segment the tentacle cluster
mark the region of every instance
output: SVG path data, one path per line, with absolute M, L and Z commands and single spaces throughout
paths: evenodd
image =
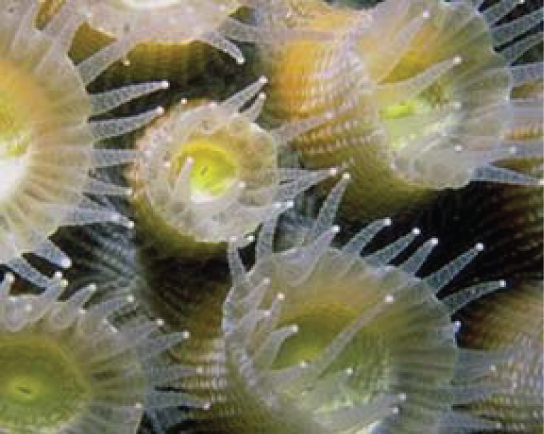
M 295 196 L 323 179 L 336 174 L 336 170 L 307 171 L 279 168 L 279 154 L 282 147 L 293 137 L 324 121 L 326 117 L 320 116 L 282 126 L 269 132 L 253 122 L 259 116 L 265 97 L 258 93 L 267 81 L 262 78 L 221 103 L 183 101 L 175 107 L 162 119 L 147 129 L 137 145 L 143 156 L 131 172 L 132 185 L 139 213 L 152 229 L 157 232 L 166 225 L 167 243 L 180 239 L 188 250 L 187 241 L 210 245 L 227 242 L 231 237 L 240 237 L 252 232 L 264 221 L 280 213 L 290 206 Z
M 542 23 L 542 9 L 505 24 L 498 24 L 519 2 L 512 0 L 504 0 L 486 9 L 469 1 L 446 2 L 439 0 L 395 1 L 387 0 L 370 9 L 354 10 L 326 5 L 318 1 L 284 0 L 292 8 L 291 25 L 330 31 L 336 36 L 332 40 L 316 41 L 293 40 L 290 44 L 264 45 L 261 51 L 270 62 L 271 91 L 276 111 L 289 118 L 318 114 L 324 110 L 338 112 L 331 121 L 300 137 L 294 145 L 302 151 L 304 161 L 315 168 L 348 163 L 354 179 L 346 198 L 356 212 L 362 203 L 374 203 L 374 214 L 390 212 L 434 190 L 461 187 L 473 180 L 535 185 L 540 180 L 494 166 L 498 160 L 542 153 L 540 137 L 522 141 L 512 139 L 508 133 L 515 125 L 538 124 L 542 123 L 542 100 L 537 96 L 514 98 L 511 91 L 528 84 L 542 87 L 542 63 L 518 63 L 524 53 L 541 42 L 542 34 L 530 30 Z
M 267 13 L 275 8 L 273 3 L 261 0 L 80 0 L 88 9 L 90 27 L 108 37 L 115 39 L 122 38 L 127 34 L 145 31 L 147 43 L 154 42 L 167 45 L 187 44 L 196 41 L 203 42 L 231 56 L 239 63 L 244 63 L 245 59 L 241 51 L 230 39 L 247 42 L 260 41 L 268 41 L 286 36 L 286 29 L 272 28 L 260 28 L 240 21 L 231 15 L 244 7 Z M 44 0 L 48 9 L 53 9 L 58 0 Z
M 274 221 L 266 222 L 257 240 L 255 265 L 250 271 L 245 270 L 237 251 L 239 243 L 229 245 L 229 262 L 234 283 L 223 306 L 223 329 L 229 379 L 246 399 L 248 411 L 261 424 L 257 432 L 286 433 L 346 433 L 363 432 L 428 433 L 496 429 L 498 423 L 481 420 L 454 409 L 455 404 L 467 403 L 493 393 L 495 386 L 478 381 L 498 360 L 484 352 L 462 350 L 457 346 L 456 335 L 459 325 L 451 319 L 452 314 L 472 300 L 504 286 L 504 281 L 484 283 L 463 290 L 441 301 L 435 294 L 484 248 L 479 244 L 424 279 L 416 278 L 415 274 L 438 242 L 434 238 L 426 242 L 398 267 L 387 265 L 420 234 L 417 229 L 377 252 L 361 257 L 360 252 L 383 228 L 391 224 L 390 219 L 379 220 L 367 226 L 340 249 L 330 246 L 339 228 L 333 225 L 333 219 L 349 177 L 345 176 L 328 197 L 304 243 L 282 252 L 273 252 L 272 245 L 276 225 Z
M 130 151 L 95 149 L 95 144 L 100 140 L 121 135 L 140 127 L 157 116 L 162 111 L 152 110 L 133 117 L 104 120 L 91 120 L 93 116 L 102 114 L 132 99 L 167 87 L 166 82 L 140 84 L 89 96 L 85 87 L 113 62 L 124 56 L 137 40 L 129 36 L 109 46 L 77 65 L 73 64 L 67 53 L 74 35 L 86 16 L 79 2 L 70 1 L 52 18 L 44 29 L 36 29 L 35 22 L 39 7 L 37 0 L 24 0 L 3 6 L 0 12 L 0 61 L 2 72 L 0 79 L 0 171 L 2 175 L 0 190 L 0 264 L 5 264 L 23 277 L 41 286 L 46 286 L 50 280 L 35 269 L 21 256 L 26 253 L 32 253 L 64 268 L 70 267 L 71 260 L 48 239 L 60 226 L 82 224 L 107 221 L 131 225 L 128 219 L 90 199 L 86 194 L 125 195 L 128 191 L 124 188 L 100 181 L 91 175 L 92 170 L 134 160 L 136 153 Z
M 157 334 L 162 322 L 137 321 L 133 323 L 120 323 L 111 319 L 116 313 L 134 302 L 131 296 L 114 297 L 99 303 L 88 303 L 97 289 L 94 284 L 81 288 L 63 301 L 59 300 L 65 285 L 59 277 L 39 295 L 10 296 L 9 291 L 14 277 L 9 273 L 0 285 L 0 394 L 3 398 L 0 413 L 0 431 L 5 432 L 23 432 L 136 433 L 143 412 L 173 406 L 206 406 L 206 403 L 177 391 L 160 391 L 157 387 L 168 386 L 173 381 L 189 373 L 190 369 L 180 366 L 168 366 L 159 359 L 162 352 L 187 338 L 185 333 Z

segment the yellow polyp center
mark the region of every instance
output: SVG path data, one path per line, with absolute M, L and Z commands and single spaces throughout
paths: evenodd
M 0 184 L 0 203 L 10 198 L 12 193 L 23 178 L 25 173 L 24 157 L 29 146 L 30 142 L 31 129 L 28 124 L 20 115 L 20 111 L 12 104 L 10 96 L 0 91 L 0 173 L 2 177 L 2 181 Z
M 192 169 L 190 178 L 192 198 L 196 200 L 210 200 L 223 194 L 238 180 L 238 165 L 235 159 L 226 151 L 220 147 L 216 141 L 209 139 L 196 139 L 183 146 L 180 153 L 175 157 L 172 166 L 173 171 L 177 176 L 190 158 L 192 161 Z
M 390 140 L 390 145 L 393 150 L 402 150 L 410 140 L 414 140 L 427 134 L 433 133 L 446 127 L 449 121 L 447 116 L 442 122 L 434 122 L 425 128 L 419 127 L 416 122 L 407 132 L 406 128 L 397 128 L 394 121 L 414 116 L 416 117 L 431 113 L 435 110 L 439 109 L 449 103 L 448 92 L 447 86 L 442 82 L 438 82 L 433 84 L 414 98 L 381 108 L 380 113 L 381 119 L 387 123 L 387 130 Z M 421 59 L 418 59 L 413 56 L 407 56 L 387 78 L 384 82 L 389 83 L 393 83 L 411 78 L 425 70 L 429 65 Z
M 47 120 L 56 115 L 43 88 L 32 75 L 8 59 L 0 59 L 0 106 L 0 172 L 1 176 L 0 189 L 0 203 L 10 199 L 25 176 L 28 167 L 27 160 L 33 137 L 38 136 L 41 128 L 47 125 Z
M 16 108 L 11 104 L 8 96 L 0 93 L 0 159 L 16 158 L 24 154 L 28 147 L 28 137 L 30 132 L 18 115 Z

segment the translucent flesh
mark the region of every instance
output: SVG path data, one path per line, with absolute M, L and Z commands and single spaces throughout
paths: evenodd
M 12 429 L 29 429 L 37 427 L 53 427 L 60 429 L 82 412 L 90 397 L 90 389 L 85 372 L 81 372 L 79 367 L 57 343 L 29 335 L 19 335 L 11 336 L 0 333 L 0 399 L 3 403 L 0 407 L 0 427 Z
M 188 158 L 192 159 L 193 165 L 190 181 L 193 200 L 200 201 L 211 199 L 224 193 L 229 189 L 239 176 L 237 167 L 238 163 L 234 160 L 232 155 L 212 141 L 204 138 L 192 141 L 180 147 L 180 151 L 173 159 L 172 170 L 174 174 L 178 174 L 183 167 Z
M 24 158 L 32 145 L 35 141 L 36 135 L 46 133 L 46 123 L 53 121 L 55 109 L 47 97 L 42 87 L 25 71 L 8 59 L 0 59 L 0 68 L 3 72 L 0 81 L 0 166 L 4 175 L 0 188 L 0 210 L 2 207 L 2 203 L 10 200 L 12 194 L 16 193 L 20 183 L 28 173 L 28 158 Z
M 348 190 L 345 201 L 345 215 L 373 218 L 389 214 L 432 197 L 434 192 L 444 188 L 460 188 L 472 180 L 488 180 L 507 183 L 536 184 L 537 180 L 492 168 L 491 164 L 510 155 L 505 131 L 517 113 L 510 111 L 510 92 L 516 83 L 538 79 L 537 64 L 519 68 L 518 73 L 494 46 L 493 33 L 495 29 L 477 9 L 468 3 L 432 1 L 400 2 L 386 1 L 360 12 L 293 0 L 285 2 L 293 7 L 293 26 L 335 30 L 337 37 L 324 41 L 307 41 L 295 39 L 286 44 L 263 48 L 263 56 L 269 65 L 271 84 L 271 111 L 288 120 L 327 111 L 333 114 L 330 121 L 293 141 L 294 146 L 301 151 L 303 161 L 311 167 L 321 168 L 344 164 L 355 180 Z M 536 14 L 520 19 L 526 30 L 540 20 Z M 519 152 L 525 152 L 520 144 Z
M 234 336 L 227 338 L 227 354 L 232 350 L 232 363 L 243 367 L 240 374 L 248 382 L 244 385 L 264 402 L 272 401 L 275 392 L 280 397 L 279 401 L 294 407 L 288 411 L 284 406 L 275 416 L 287 421 L 275 432 L 293 432 L 311 428 L 318 420 L 323 432 L 372 432 L 377 423 L 388 429 L 394 397 L 388 405 L 385 397 L 406 394 L 413 398 L 407 400 L 406 409 L 416 406 L 416 414 L 406 410 L 404 418 L 392 419 L 390 423 L 399 424 L 407 429 L 421 429 L 418 412 L 428 413 L 429 423 L 437 423 L 452 403 L 437 397 L 435 403 L 419 403 L 417 396 L 427 396 L 433 390 L 449 389 L 453 377 L 456 349 L 448 310 L 434 296 L 432 290 L 416 284 L 410 284 L 412 277 L 399 271 L 381 272 L 370 267 L 363 260 L 343 258 L 353 265 L 343 267 L 341 255 L 332 250 L 325 251 L 308 272 L 305 266 L 292 276 L 300 276 L 304 280 L 296 282 L 285 271 L 294 265 L 289 263 L 291 256 L 275 255 L 258 263 L 249 275 L 253 282 L 269 278 L 270 283 L 260 308 L 269 313 L 253 330 L 244 323 L 250 320 L 249 311 L 240 324 L 240 342 Z M 261 358 L 263 341 L 272 334 L 296 326 L 296 332 L 281 340 L 281 345 L 269 361 Z M 340 413 L 348 410 L 359 413 L 360 427 L 354 421 L 351 430 L 334 427 L 341 426 Z M 306 376 L 313 376 L 312 372 L 332 353 L 334 356 L 315 373 L 315 380 L 298 384 Z M 391 292 L 396 300 L 389 306 L 376 309 Z M 361 326 L 351 338 L 341 337 L 358 322 Z M 299 419 L 298 428 L 293 431 L 289 427 L 289 417 L 295 417 Z M 251 364 L 242 361 L 247 357 L 254 357 Z M 302 248 L 297 253 L 311 255 L 309 248 L 305 253 Z M 293 379 L 289 380 L 289 371 L 293 371 Z M 242 329 L 250 331 L 245 338 Z M 295 375 L 293 370 L 300 369 L 300 374 Z M 273 322 L 268 330 L 267 321 Z M 265 370 L 258 367 L 271 365 Z M 292 410 L 298 409 L 297 417 Z M 439 361 L 435 366 L 431 360 Z M 282 294 L 278 302 L 277 295 Z

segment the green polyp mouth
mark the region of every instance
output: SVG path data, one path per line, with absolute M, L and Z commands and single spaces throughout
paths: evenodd
M 406 127 L 402 128 L 395 125 L 395 121 L 405 118 L 423 116 L 427 114 L 432 115 L 433 111 L 447 104 L 448 100 L 445 90 L 442 85 L 434 84 L 418 96 L 412 99 L 384 107 L 380 111 L 381 119 L 388 124 L 388 132 L 390 147 L 395 151 L 399 151 L 405 148 L 409 142 L 429 133 L 438 131 L 440 129 L 445 127 L 447 120 L 436 122 L 432 125 L 419 128 L 417 122 L 407 131 Z
M 377 395 L 387 390 L 389 382 L 388 365 L 390 363 L 389 352 L 382 338 L 376 335 L 375 331 L 370 331 L 363 329 L 352 340 L 323 374 L 324 376 L 342 371 L 351 373 L 347 389 L 336 395 L 331 395 L 329 401 L 319 410 L 333 410 L 345 405 L 360 405 L 368 402 Z M 285 341 L 273 365 L 273 369 L 285 369 L 314 361 L 325 352 L 334 339 L 356 318 L 356 313 L 347 305 L 327 303 L 327 306 L 300 316 L 281 325 L 294 324 L 298 327 L 298 332 Z
M 84 373 L 84 367 L 80 367 L 58 344 L 43 337 L 27 336 L 15 336 L 7 338 L 0 336 L 0 426 L 22 428 L 29 430 L 47 427 L 60 429 L 82 413 L 90 395 L 90 389 Z
M 172 167 L 177 176 L 186 164 L 189 159 L 192 160 L 192 169 L 190 177 L 191 189 L 191 193 L 192 197 L 200 200 L 212 200 L 222 195 L 229 190 L 238 178 L 238 165 L 236 160 L 226 151 L 220 147 L 221 144 L 216 141 L 208 139 L 198 139 L 189 142 L 183 146 L 180 153 L 175 157 Z
M 327 346 L 349 321 L 352 316 L 350 312 L 343 306 L 334 305 L 331 303 L 324 309 L 318 309 L 299 315 L 295 318 L 281 325 L 295 324 L 298 328 L 298 332 L 285 341 L 278 355 L 274 364 L 274 369 L 282 369 L 292 366 L 299 365 L 300 363 L 313 361 Z
M 12 399 L 22 402 L 32 402 L 39 398 L 40 394 L 43 393 L 43 387 L 42 383 L 32 376 L 21 375 L 10 379 L 7 386 L 8 394 L 14 398 Z

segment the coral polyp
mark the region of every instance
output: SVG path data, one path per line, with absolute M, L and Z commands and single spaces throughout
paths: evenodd
M 179 405 L 206 405 L 197 399 L 175 391 L 161 391 L 157 389 L 184 375 L 187 369 L 179 366 L 169 367 L 159 360 L 160 353 L 186 338 L 181 334 L 157 335 L 160 323 L 141 321 L 131 324 L 124 324 L 112 319 L 120 310 L 134 303 L 130 296 L 114 297 L 100 303 L 89 303 L 97 288 L 93 284 L 80 289 L 64 300 L 59 300 L 66 284 L 58 278 L 39 295 L 26 295 L 10 296 L 9 292 L 14 276 L 8 275 L 0 284 L 0 394 L 0 431 L 10 433 L 69 433 L 136 433 L 144 411 Z
M 490 295 L 463 314 L 464 332 L 462 337 L 466 345 L 473 348 L 509 352 L 509 356 L 506 363 L 499 365 L 488 376 L 489 380 L 504 384 L 503 391 L 470 406 L 472 413 L 487 419 L 501 422 L 503 427 L 501 432 L 518 433 L 542 432 L 543 422 L 544 386 L 543 381 L 543 282 L 530 281 L 516 284 L 510 290 Z
M 0 264 L 5 264 L 26 279 L 44 287 L 50 280 L 33 268 L 21 255 L 31 252 L 63 268 L 70 267 L 70 259 L 48 239 L 60 226 L 109 221 L 131 225 L 128 220 L 112 210 L 101 207 L 85 194 L 127 194 L 127 189 L 99 181 L 90 175 L 92 170 L 129 161 L 134 158 L 134 152 L 130 151 L 94 149 L 99 140 L 117 136 L 137 128 L 158 115 L 155 109 L 134 117 L 99 121 L 90 120 L 91 116 L 99 115 L 131 99 L 166 87 L 163 82 L 135 85 L 123 89 L 91 95 L 86 92 L 86 85 L 129 49 L 133 40 L 127 38 L 77 65 L 70 60 L 67 53 L 74 34 L 86 17 L 76 2 L 69 2 L 55 15 L 44 29 L 36 29 L 35 20 L 39 6 L 37 1 L 21 1 L 0 10 L 0 64 L 2 71 L 0 79 L 0 166 L 2 177 L 0 192 Z
M 422 280 L 414 275 L 438 242 L 434 238 L 426 242 L 399 266 L 387 265 L 420 234 L 417 229 L 380 250 L 361 258 L 360 251 L 385 227 L 392 223 L 389 219 L 376 221 L 363 229 L 341 248 L 332 247 L 332 242 L 339 229 L 331 223 L 348 180 L 344 179 L 334 188 L 304 242 L 285 251 L 273 252 L 272 244 L 276 223 L 265 223 L 256 244 L 256 263 L 249 271 L 245 270 L 234 243 L 230 244 L 229 261 L 234 282 L 223 307 L 223 328 L 225 343 L 226 363 L 232 387 L 247 398 L 247 413 L 262 425 L 256 432 L 285 433 L 366 433 L 376 432 L 425 433 L 494 429 L 497 424 L 477 419 L 453 409 L 454 404 L 465 403 L 489 394 L 492 388 L 482 385 L 473 374 L 486 371 L 486 354 L 466 353 L 456 344 L 457 325 L 450 317 L 456 310 L 475 298 L 504 286 L 504 282 L 490 282 L 467 288 L 441 302 L 435 294 L 484 248 L 480 244 Z
M 505 158 L 542 153 L 540 139 L 519 142 L 508 135 L 513 125 L 542 122 L 542 102 L 540 97 L 516 98 L 511 94 L 516 88 L 530 84 L 542 87 L 542 63 L 518 63 L 524 53 L 541 42 L 541 34 L 529 31 L 542 22 L 542 11 L 538 10 L 506 24 L 497 25 L 519 2 L 506 0 L 481 11 L 470 1 L 447 2 L 438 0 L 404 1 L 384 1 L 371 8 L 358 11 L 316 2 L 285 1 L 295 12 L 290 17 L 292 27 L 302 26 L 331 32 L 336 36 L 330 41 L 292 41 L 288 44 L 264 45 L 261 50 L 270 70 L 271 90 L 277 112 L 290 119 L 336 110 L 337 114 L 331 121 L 297 139 L 295 143 L 307 165 L 320 168 L 340 164 L 349 165 L 354 179 L 345 199 L 353 215 L 384 215 L 415 203 L 437 190 L 462 187 L 474 180 L 536 185 L 540 180 L 498 167 L 494 163 Z M 362 207 L 367 203 L 372 203 L 374 207 Z
M 130 172 L 131 184 L 134 191 L 134 204 L 143 223 L 164 240 L 164 245 L 176 245 L 190 255 L 191 246 L 212 252 L 233 237 L 240 237 L 252 232 L 264 221 L 285 210 L 296 195 L 322 180 L 335 174 L 336 170 L 309 171 L 281 168 L 279 160 L 281 148 L 292 137 L 323 121 L 324 117 L 316 117 L 284 126 L 268 131 L 253 122 L 258 117 L 265 99 L 263 94 L 257 95 L 267 81 L 263 78 L 220 103 L 207 101 L 181 102 L 155 123 L 148 128 L 136 144 L 143 156 Z

